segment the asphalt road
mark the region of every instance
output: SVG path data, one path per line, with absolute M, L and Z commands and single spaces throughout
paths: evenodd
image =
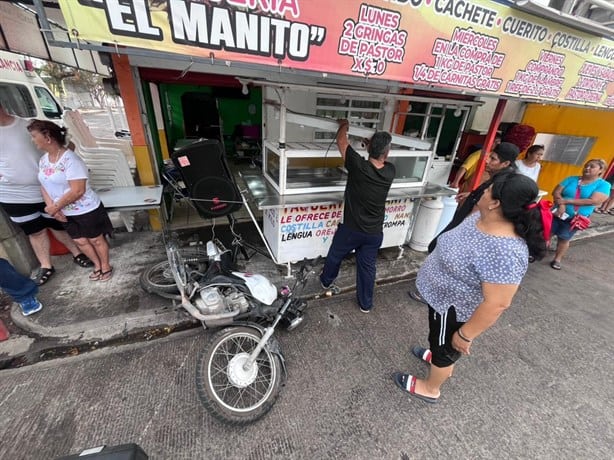
M 408 398 L 390 381 L 390 373 L 402 369 L 422 374 L 426 368 L 408 353 L 412 343 L 426 344 L 426 309 L 407 297 L 408 282 L 378 287 L 376 310 L 367 316 L 359 311 L 351 294 L 311 303 L 308 317 L 299 330 L 279 334 L 289 370 L 288 381 L 272 411 L 258 423 L 242 428 L 230 428 L 214 420 L 198 402 L 194 381 L 197 356 L 207 337 L 204 332 L 190 331 L 157 341 L 104 350 L 0 373 L 0 433 L 0 459 L 51 459 L 97 445 L 136 442 L 154 459 L 321 459 L 334 458 L 371 459 L 378 458 L 425 459 L 452 458 L 610 459 L 614 450 L 613 345 L 614 326 L 612 261 L 614 256 L 614 234 L 574 243 L 562 271 L 553 271 L 546 260 L 532 264 L 514 304 L 491 330 L 475 341 L 472 355 L 458 363 L 456 375 L 445 385 L 440 404 L 433 406 Z

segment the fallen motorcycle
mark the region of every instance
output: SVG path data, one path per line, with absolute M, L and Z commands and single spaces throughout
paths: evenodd
M 302 321 L 306 302 L 300 299 L 299 293 L 304 287 L 313 269 L 313 263 L 305 260 L 296 271 L 292 288 L 285 286 L 278 290 L 266 277 L 258 274 L 240 272 L 232 270 L 229 253 L 219 242 L 210 241 L 206 243 L 207 262 L 205 271 L 198 271 L 193 263 L 187 263 L 175 242 L 171 241 L 166 244 L 168 265 L 181 299 L 180 307 L 193 317 L 201 321 L 204 328 L 223 328 L 212 336 L 198 357 L 196 376 L 196 384 L 199 397 L 204 406 L 218 419 L 230 424 L 246 424 L 258 420 L 270 410 L 279 396 L 282 382 L 286 376 L 285 364 L 279 343 L 273 335 L 278 325 L 293 331 Z

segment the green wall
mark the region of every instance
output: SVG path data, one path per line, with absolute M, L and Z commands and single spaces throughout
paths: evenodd
M 232 146 L 229 140 L 234 131 L 236 125 L 242 124 L 253 125 L 261 125 L 262 115 L 262 94 L 260 88 L 250 88 L 250 92 L 247 98 L 218 97 L 218 109 L 221 117 L 227 151 L 230 155 Z M 181 99 L 182 95 L 187 92 L 199 92 L 209 94 L 213 92 L 212 88 L 207 86 L 174 84 L 161 84 L 160 88 L 165 126 L 170 152 L 177 141 L 185 137 Z M 251 105 L 253 114 L 248 113 Z

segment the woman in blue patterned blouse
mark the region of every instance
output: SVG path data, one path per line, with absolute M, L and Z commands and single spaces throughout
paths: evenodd
M 429 305 L 429 349 L 414 346 L 412 353 L 430 364 L 429 376 L 424 380 L 399 371 L 392 376 L 396 384 L 411 395 L 430 403 L 438 402 L 441 386 L 452 374 L 455 362 L 463 355 L 469 355 L 472 342 L 497 321 L 505 309 L 509 307 L 528 266 L 529 254 L 536 259 L 544 258 L 547 233 L 552 216 L 547 204 L 537 205 L 538 187 L 531 178 L 511 172 L 497 175 L 476 205 L 477 211 L 470 215 L 459 226 L 440 236 L 436 248 L 428 257 L 418 273 L 416 284 L 420 293 Z

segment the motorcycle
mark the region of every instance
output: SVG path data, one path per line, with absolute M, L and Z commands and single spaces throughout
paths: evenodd
M 212 336 L 197 359 L 196 384 L 199 398 L 207 410 L 220 421 L 235 425 L 251 423 L 265 415 L 275 404 L 286 376 L 285 362 L 279 343 L 273 335 L 277 327 L 282 326 L 289 331 L 294 329 L 303 321 L 303 311 L 307 304 L 298 296 L 313 272 L 314 264 L 305 260 L 294 274 L 295 281 L 293 287 L 284 286 L 279 290 L 265 277 L 259 274 L 239 272 L 232 269 L 230 253 L 219 242 L 209 241 L 206 245 L 207 262 L 205 271 L 195 269 L 194 263 L 187 263 L 175 242 L 171 241 L 166 244 L 168 265 L 180 297 L 180 307 L 193 317 L 200 321 L 205 329 L 222 328 Z

